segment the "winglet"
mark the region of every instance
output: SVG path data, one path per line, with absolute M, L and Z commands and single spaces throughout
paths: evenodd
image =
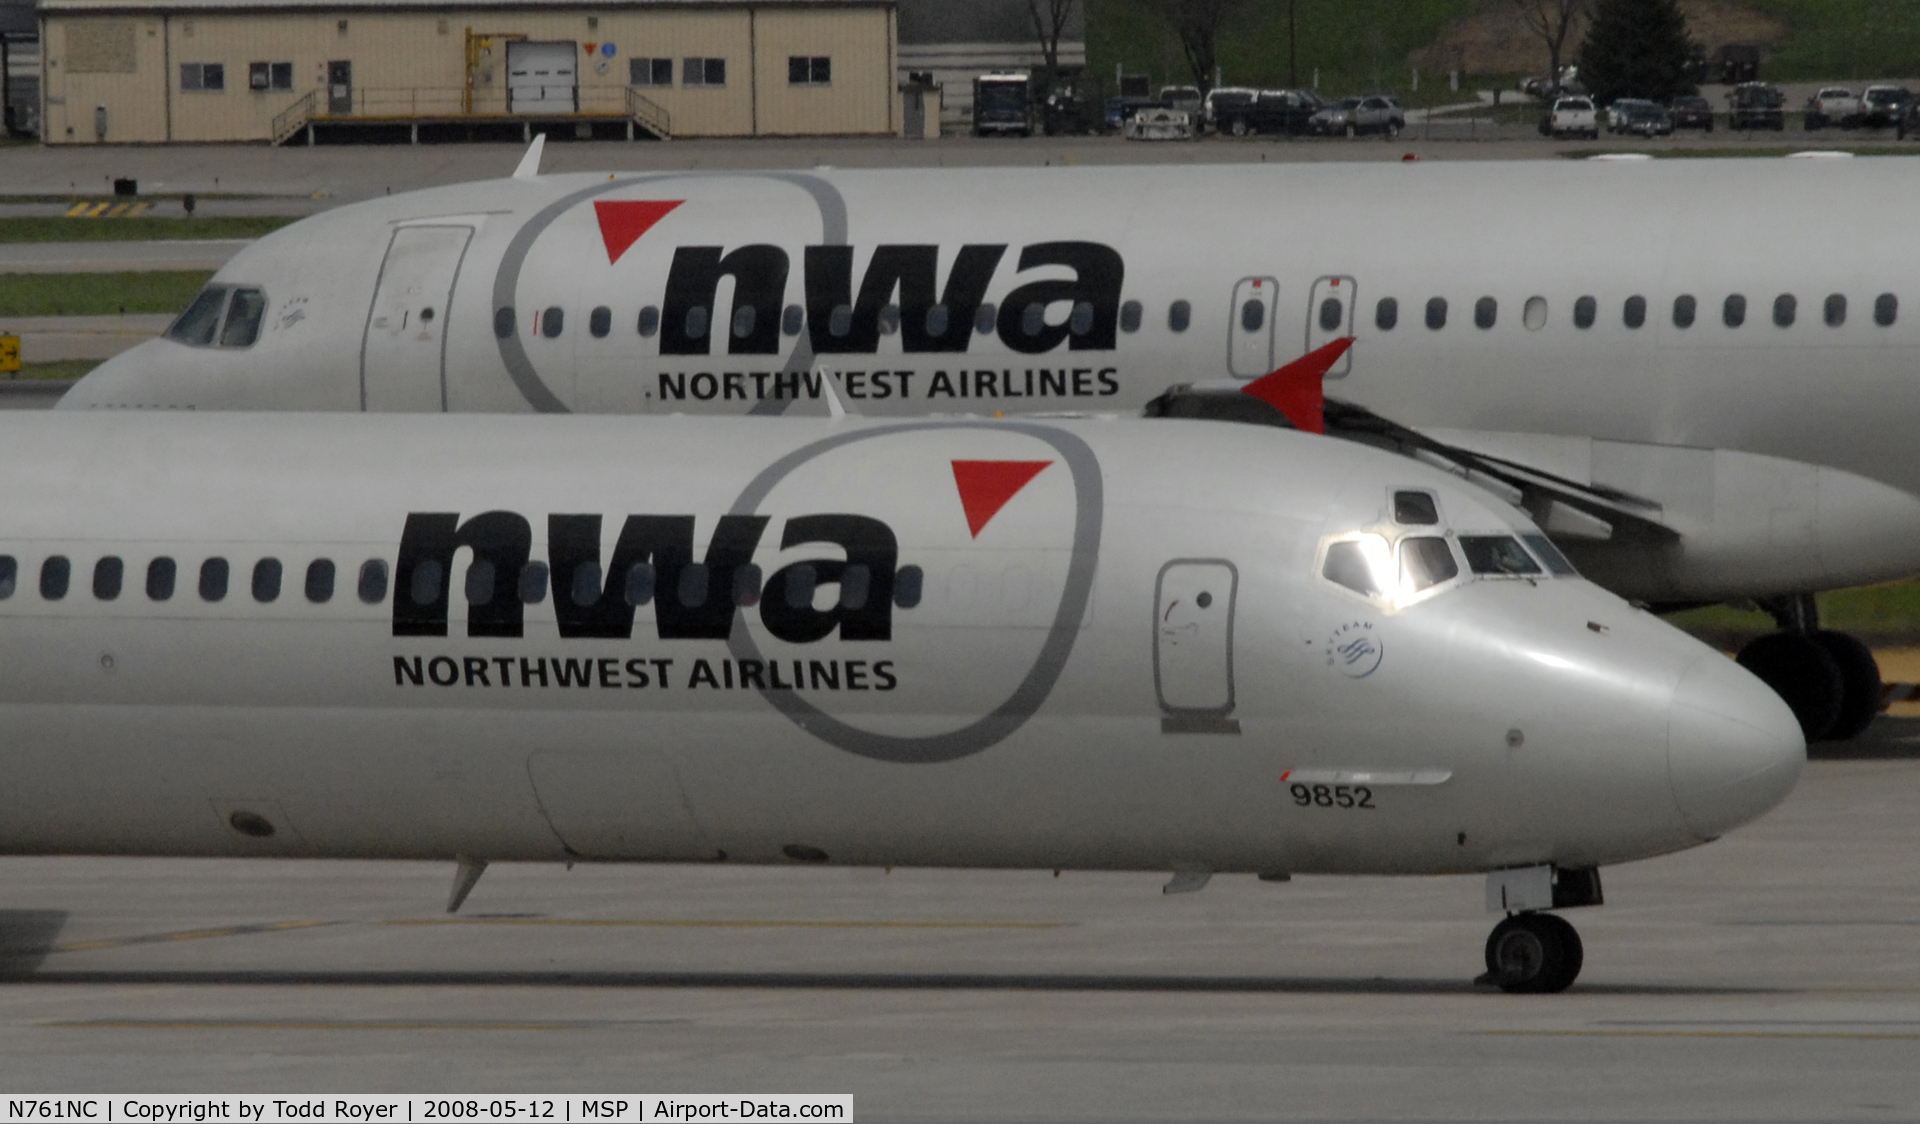
M 544 132 L 535 136 L 512 175 L 513 179 L 533 179 L 538 177 L 546 136 Z
M 1242 388 L 1243 392 L 1267 402 L 1279 410 L 1300 430 L 1315 433 L 1324 433 L 1324 376 L 1354 343 L 1354 336 L 1337 339 L 1253 381 Z

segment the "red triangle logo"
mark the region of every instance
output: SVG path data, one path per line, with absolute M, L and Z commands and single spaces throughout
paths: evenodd
M 685 201 L 595 201 L 594 206 L 610 263 L 616 263 L 625 252 L 654 225 Z
M 1048 465 L 1051 461 L 988 461 L 956 460 L 951 462 L 958 491 L 972 536 L 976 538 L 988 522 L 1017 494 Z
M 1354 342 L 1354 336 L 1335 340 L 1247 384 L 1242 391 L 1267 402 L 1279 410 L 1301 431 L 1324 434 L 1324 376 Z

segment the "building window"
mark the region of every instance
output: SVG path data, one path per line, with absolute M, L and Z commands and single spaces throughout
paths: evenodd
M 186 91 L 220 92 L 224 90 L 224 65 L 219 63 L 183 63 L 180 68 L 181 82 L 181 90 Z
M 629 58 L 629 84 L 637 87 L 644 86 L 669 87 L 673 85 L 673 60 L 669 58 Z
M 248 81 L 249 89 L 255 91 L 278 90 L 293 90 L 293 64 L 289 62 L 252 62 L 248 68 Z
M 831 56 L 789 56 L 789 81 L 791 85 L 827 85 L 831 83 Z
M 726 59 L 720 58 L 686 57 L 683 61 L 683 85 L 688 87 L 703 86 L 726 86 Z

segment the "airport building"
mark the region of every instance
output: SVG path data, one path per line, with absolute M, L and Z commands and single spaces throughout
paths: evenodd
M 318 143 L 359 140 L 517 139 L 557 127 L 582 137 L 889 135 L 908 131 L 907 97 L 897 81 L 898 19 L 895 0 L 609 0 L 603 3 L 533 3 L 521 0 L 40 0 L 42 139 L 49 144 L 220 142 Z

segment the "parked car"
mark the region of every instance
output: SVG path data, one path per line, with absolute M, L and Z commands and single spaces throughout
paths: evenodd
M 1627 98 L 1616 98 L 1605 110 L 1607 132 L 1616 134 L 1622 132 L 1631 111 L 1637 106 L 1654 104 L 1643 99 Z
M 1783 130 L 1785 124 L 1784 95 L 1777 89 L 1762 82 L 1751 82 L 1738 85 L 1729 94 L 1729 126 L 1733 129 L 1762 129 Z
M 1670 136 L 1674 131 L 1674 121 L 1665 108 L 1651 101 L 1636 101 L 1626 112 L 1620 132 L 1650 138 L 1656 136 Z
M 1861 111 L 1864 125 L 1877 128 L 1896 125 L 1915 100 L 1913 93 L 1904 87 L 1888 85 L 1868 86 L 1861 96 Z
M 1846 130 L 1860 125 L 1862 118 L 1862 103 L 1849 89 L 1837 87 L 1821 88 L 1808 102 L 1805 109 L 1805 130 L 1816 131 L 1831 124 L 1836 124 Z
M 1343 134 L 1350 137 L 1376 132 L 1388 137 L 1397 136 L 1405 127 L 1404 110 L 1392 99 L 1383 95 L 1370 95 L 1363 97 L 1350 97 L 1315 111 L 1309 119 L 1309 130 L 1319 135 Z
M 1200 122 L 1203 128 L 1210 128 L 1216 131 L 1226 131 L 1223 125 L 1230 117 L 1231 111 L 1234 107 L 1250 103 L 1257 98 L 1259 91 L 1251 88 L 1221 86 L 1210 90 L 1203 100 Z
M 1560 69 L 1559 80 L 1555 81 L 1550 74 L 1535 75 L 1523 79 L 1518 83 L 1520 91 L 1530 96 L 1544 100 L 1577 81 L 1578 67 L 1573 65 L 1563 65 Z
M 1123 138 L 1130 140 L 1191 140 L 1195 136 L 1189 115 L 1185 111 L 1162 107 L 1140 109 L 1126 121 L 1122 131 Z
M 1199 123 L 1204 102 L 1202 94 L 1196 86 L 1164 86 L 1160 89 L 1157 100 L 1172 109 L 1188 114 L 1190 122 Z
M 1688 128 L 1700 128 L 1710 133 L 1713 129 L 1713 110 L 1711 104 L 1706 98 L 1698 96 L 1681 96 L 1673 99 L 1669 112 L 1675 129 Z
M 1541 121 L 1540 130 L 1543 134 L 1556 138 L 1581 136 L 1597 140 L 1600 131 L 1596 108 L 1591 98 L 1584 96 L 1569 96 L 1556 99 Z
M 1257 133 L 1296 134 L 1307 132 L 1310 118 L 1325 104 L 1318 96 L 1307 90 L 1217 90 L 1209 97 L 1206 123 L 1219 132 L 1236 137 Z

